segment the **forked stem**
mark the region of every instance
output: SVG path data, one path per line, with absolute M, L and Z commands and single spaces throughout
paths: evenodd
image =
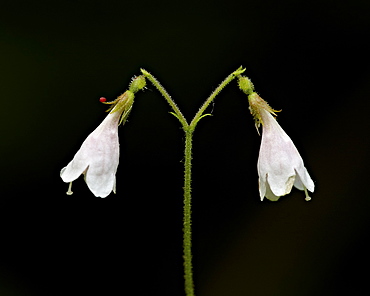
M 246 70 L 240 67 L 226 78 L 212 93 L 198 111 L 189 125 L 187 121 L 171 97 L 159 82 L 150 73 L 143 69 L 140 70 L 146 78 L 156 87 L 170 105 L 174 112 L 170 112 L 177 117 L 180 122 L 185 133 L 185 145 L 184 156 L 185 160 L 184 165 L 184 195 L 183 228 L 183 247 L 184 269 L 185 292 L 187 296 L 194 296 L 194 287 L 192 261 L 192 249 L 191 251 L 192 241 L 191 198 L 191 183 L 192 175 L 191 177 L 192 159 L 192 138 L 194 130 L 199 120 L 208 114 L 203 115 L 204 112 L 223 88 L 237 76 L 241 74 Z

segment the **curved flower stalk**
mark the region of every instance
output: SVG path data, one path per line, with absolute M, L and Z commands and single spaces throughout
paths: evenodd
M 107 197 L 112 191 L 116 194 L 116 173 L 119 161 L 119 151 L 118 128 L 119 124 L 124 124 L 132 108 L 134 97 L 134 93 L 145 87 L 145 77 L 139 76 L 131 82 L 130 89 L 120 96 L 113 102 L 106 102 L 106 104 L 112 104 L 112 107 L 107 111 L 111 111 L 102 122 L 85 140 L 71 162 L 61 170 L 60 175 L 63 181 L 69 183 L 68 195 L 72 195 L 71 186 L 73 181 L 83 174 L 88 187 L 93 194 L 98 197 Z M 102 97 L 101 102 L 106 101 Z
M 260 124 L 262 124 L 262 137 L 258 161 L 257 165 L 259 177 L 259 189 L 261 201 L 265 197 L 272 201 L 277 201 L 280 197 L 290 193 L 293 186 L 305 192 L 307 202 L 311 199 L 307 192 L 307 188 L 310 192 L 314 192 L 314 184 L 304 165 L 303 161 L 298 151 L 290 138 L 280 126 L 273 116 L 277 111 L 272 109 L 263 99 L 259 97 L 257 93 L 252 92 L 248 97 L 251 112 L 255 119 L 257 130 Z

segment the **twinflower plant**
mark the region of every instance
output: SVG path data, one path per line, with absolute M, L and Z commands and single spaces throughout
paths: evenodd
M 305 192 L 307 201 L 311 199 L 307 191 L 314 192 L 314 184 L 305 167 L 301 157 L 292 141 L 280 126 L 274 117 L 277 111 L 272 109 L 254 90 L 252 82 L 246 77 L 242 75 L 245 70 L 241 67 L 229 75 L 208 97 L 190 122 L 185 118 L 172 98 L 154 76 L 145 70 L 141 68 L 142 75 L 134 78 L 129 89 L 114 101 L 106 104 L 112 104 L 108 115 L 103 121 L 86 139 L 70 163 L 62 169 L 60 175 L 63 181 L 70 184 L 67 194 L 72 194 L 71 187 L 73 181 L 77 179 L 80 175 L 84 175 L 86 183 L 93 194 L 99 197 L 105 197 L 116 190 L 116 173 L 119 161 L 118 125 L 124 124 L 132 108 L 135 93 L 144 88 L 148 79 L 166 100 L 172 109 L 170 113 L 178 119 L 185 134 L 184 161 L 183 231 L 184 286 L 186 296 L 195 296 L 194 288 L 192 258 L 192 220 L 191 216 L 192 210 L 192 140 L 195 129 L 200 120 L 209 114 L 205 113 L 207 109 L 224 87 L 236 78 L 238 79 L 239 88 L 248 96 L 249 108 L 254 118 L 257 129 L 262 125 L 262 135 L 260 151 L 257 166 L 259 178 L 259 189 L 261 201 L 265 197 L 272 201 L 276 201 L 282 196 L 289 194 L 293 186 Z

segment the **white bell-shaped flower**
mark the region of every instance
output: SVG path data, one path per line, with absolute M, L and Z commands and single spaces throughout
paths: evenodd
M 290 193 L 293 186 L 299 189 L 305 191 L 307 201 L 311 199 L 308 195 L 307 190 L 313 192 L 315 186 L 305 167 L 302 159 L 294 144 L 290 138 L 280 126 L 271 113 L 275 115 L 274 110 L 254 92 L 249 97 L 251 113 L 255 116 L 257 129 L 262 122 L 262 137 L 258 161 L 257 165 L 259 177 L 259 189 L 261 200 L 265 197 L 270 200 L 275 201 L 280 197 Z
M 63 181 L 70 184 L 67 194 L 72 194 L 71 187 L 72 181 L 76 180 L 83 173 L 87 184 L 93 194 L 98 197 L 107 197 L 113 190 L 114 194 L 116 190 L 116 173 L 119 161 L 119 152 L 118 127 L 121 121 L 127 118 L 133 102 L 133 92 L 127 91 L 115 101 L 112 110 L 101 123 L 85 140 L 71 162 L 61 170 L 60 175 Z

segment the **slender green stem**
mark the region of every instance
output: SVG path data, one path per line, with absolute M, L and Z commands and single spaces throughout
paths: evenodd
M 204 112 L 217 95 L 219 94 L 221 90 L 237 76 L 241 74 L 246 70 L 241 67 L 239 67 L 239 68 L 228 76 L 212 93 L 197 112 L 190 124 L 193 130 L 194 129 L 199 120 L 206 115 L 203 115 Z
M 192 237 L 191 208 L 191 171 L 192 149 L 192 139 L 193 131 L 189 129 L 185 131 L 186 138 L 185 139 L 185 152 L 184 175 L 184 196 L 183 231 L 183 245 L 184 267 L 184 272 L 185 288 L 186 296 L 194 296 L 194 285 L 193 281 L 192 260 L 191 241 Z
M 176 113 L 171 113 L 173 114 L 178 118 L 184 129 L 188 126 L 188 125 L 187 121 L 176 104 L 172 99 L 171 97 L 164 88 L 154 76 L 144 69 L 141 69 L 141 71 L 146 78 L 152 82 L 152 83 L 159 91 L 170 105 L 174 111 Z

